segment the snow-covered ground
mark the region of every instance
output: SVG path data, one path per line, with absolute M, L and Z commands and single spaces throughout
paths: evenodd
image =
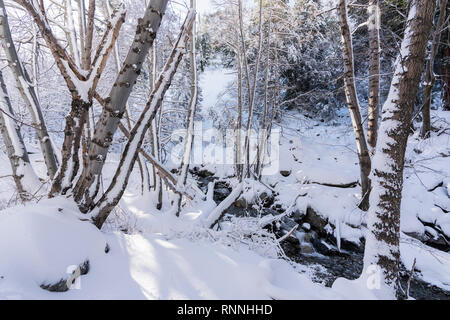
M 408 236 L 412 235 L 416 238 L 433 238 L 448 244 L 443 235 L 450 237 L 449 225 L 450 221 L 450 195 L 448 186 L 450 174 L 450 136 L 442 131 L 450 125 L 450 113 L 435 111 L 433 115 L 434 126 L 440 130 L 424 141 L 418 137 L 418 133 L 410 137 L 406 156 L 405 175 L 401 214 L 401 229 L 402 233 L 401 250 L 401 258 L 406 268 L 410 269 L 415 258 L 419 278 L 450 291 L 450 254 L 431 248 Z M 365 213 L 356 208 L 360 199 L 359 188 L 334 188 L 316 183 L 339 184 L 347 184 L 358 180 L 359 171 L 353 135 L 349 126 L 344 127 L 315 126 L 300 139 L 291 136 L 287 147 L 291 150 L 293 161 L 287 166 L 293 168 L 293 174 L 287 178 L 279 177 L 274 178 L 278 181 L 282 179 L 277 189 L 280 193 L 281 202 L 286 203 L 293 189 L 298 194 L 307 194 L 297 199 L 297 206 L 300 211 L 305 211 L 306 207 L 310 206 L 327 219 L 335 236 L 358 243 L 365 231 Z M 429 222 L 433 227 L 423 225 Z
M 359 169 L 353 132 L 350 126 L 341 125 L 331 126 L 304 120 L 299 116 L 302 125 L 292 126 L 292 120 L 284 121 L 290 124 L 283 132 L 282 144 L 280 152 L 283 156 L 280 169 L 292 172 L 287 178 L 280 175 L 268 177 L 267 181 L 273 185 L 279 194 L 277 201 L 286 208 L 290 206 L 296 198 L 296 207 L 300 213 L 306 213 L 307 207 L 311 207 L 329 222 L 327 228 L 337 239 L 341 238 L 359 244 L 366 231 L 366 214 L 357 208 L 361 197 L 359 185 L 353 188 L 330 187 L 330 185 L 350 184 L 359 180 Z M 450 125 L 450 112 L 433 111 L 433 124 L 439 131 L 433 133 L 431 138 L 425 141 L 419 138 L 417 133 L 410 137 L 406 156 L 405 173 L 401 215 L 401 260 L 407 269 L 411 268 L 415 259 L 417 276 L 425 281 L 446 290 L 450 290 L 450 254 L 427 246 L 415 239 L 430 239 L 449 245 L 450 201 L 449 183 L 450 171 L 450 136 L 443 131 Z M 291 127 L 301 129 L 292 131 Z
M 193 240 L 196 233 L 192 215 L 187 214 L 181 219 L 161 214 L 142 211 L 138 207 L 143 205 L 143 198 L 138 201 L 128 198 L 123 203 L 126 211 L 134 216 L 136 223 L 130 235 L 119 231 L 101 233 L 89 222 L 79 221 L 80 215 L 71 201 L 59 198 L 55 200 L 44 200 L 37 204 L 12 208 L 2 211 L 0 215 L 0 299 L 298 299 L 339 298 L 329 289 L 311 282 L 307 275 L 297 272 L 293 266 L 284 260 L 258 254 L 244 245 L 231 246 L 206 238 L 198 231 L 197 239 Z M 78 265 L 88 260 L 90 267 L 89 273 L 81 277 L 80 282 L 75 283 L 73 289 L 65 293 L 51 293 L 40 288 L 40 284 L 52 284 L 67 278 L 72 270 L 70 266 Z M 184 236 L 190 233 L 190 238 L 179 238 L 181 230 Z M 110 251 L 105 253 L 106 245 Z

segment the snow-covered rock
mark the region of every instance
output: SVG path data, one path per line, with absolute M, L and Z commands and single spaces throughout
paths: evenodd
M 80 221 L 76 207 L 72 201 L 61 199 L 43 200 L 37 204 L 30 204 L 26 206 L 12 208 L 0 212 L 0 274 L 3 278 L 0 282 L 0 296 L 7 295 L 10 287 L 21 288 L 26 292 L 31 287 L 39 288 L 41 284 L 51 284 L 69 277 L 76 267 L 91 259 L 95 259 L 105 254 L 106 241 L 102 233 L 89 221 Z

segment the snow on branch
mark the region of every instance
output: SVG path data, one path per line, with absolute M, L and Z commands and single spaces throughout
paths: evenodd
M 76 90 L 75 84 L 79 81 L 87 80 L 86 79 L 82 72 L 74 62 L 67 52 L 59 42 L 53 33 L 51 28 L 46 18 L 39 8 L 38 4 L 34 1 L 24 0 L 12 0 L 15 2 L 25 8 L 26 10 L 32 17 L 39 29 L 53 55 L 58 66 L 70 90 Z M 69 68 L 73 75 L 68 73 L 67 67 Z M 66 65 L 62 62 L 66 62 Z
M 105 68 L 108 58 L 114 46 L 120 31 L 121 27 L 125 20 L 126 12 L 125 6 L 121 4 L 113 11 L 111 18 L 107 23 L 107 28 L 100 43 L 97 48 L 97 51 L 94 58 L 88 77 L 87 85 L 91 95 L 95 92 L 97 85 L 104 68 Z

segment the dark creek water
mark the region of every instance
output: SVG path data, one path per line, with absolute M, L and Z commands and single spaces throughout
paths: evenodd
M 359 251 L 350 251 L 346 250 L 340 253 L 337 251 L 330 252 L 326 255 L 317 253 L 311 254 L 301 254 L 299 245 L 292 236 L 289 240 L 281 244 L 287 256 L 292 260 L 300 264 L 309 266 L 313 273 L 312 280 L 330 287 L 337 278 L 342 277 L 349 279 L 354 279 L 358 278 L 362 271 L 363 267 L 363 252 Z M 450 292 L 440 289 L 439 287 L 433 286 L 423 281 L 415 274 L 411 280 L 410 289 L 410 296 L 419 300 L 450 300 Z M 403 268 L 401 272 L 402 276 L 401 281 L 402 288 L 406 288 L 410 272 Z
M 301 230 L 304 236 L 305 242 L 300 243 L 297 236 L 293 236 L 289 237 L 282 243 L 282 247 L 287 257 L 297 263 L 308 266 L 312 273 L 312 280 L 330 287 L 337 278 L 342 277 L 349 279 L 354 279 L 358 278 L 362 271 L 363 265 L 363 245 L 359 247 L 345 241 L 341 244 L 341 252 L 337 251 L 336 240 L 325 235 L 323 230 L 314 230 L 313 226 L 310 230 Z M 419 274 L 415 270 L 410 286 L 410 296 L 419 300 L 450 300 L 450 292 L 429 284 L 420 279 Z M 230 207 L 226 214 L 237 216 L 252 216 L 272 214 L 275 215 L 281 213 L 282 209 L 273 205 L 273 199 L 267 199 L 264 207 L 257 211 L 253 209 L 245 209 L 240 205 Z M 224 183 L 218 182 L 215 187 L 214 199 L 218 204 L 231 192 L 230 188 Z M 298 222 L 288 218 L 281 224 L 281 228 L 277 230 L 274 226 L 271 227 L 276 234 L 282 235 L 283 227 L 285 232 Z M 402 267 L 401 274 L 401 284 L 402 288 L 406 288 L 408 279 L 410 275 L 410 271 Z M 209 181 L 216 180 L 213 176 L 209 175 L 200 177 L 200 186 L 205 189 Z

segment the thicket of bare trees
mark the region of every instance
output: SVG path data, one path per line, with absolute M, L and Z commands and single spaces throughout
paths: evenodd
M 382 95 L 384 47 L 381 40 L 382 24 L 379 0 L 365 1 L 368 51 L 365 59 L 368 63 L 368 86 L 361 89 L 357 83 L 354 33 L 349 8 L 356 5 L 346 0 L 335 0 L 335 7 L 323 11 L 315 1 L 295 1 L 292 5 L 283 0 L 257 1 L 251 10 L 243 0 L 224 0 L 216 13 L 202 21 L 196 12 L 197 0 L 189 0 L 186 17 L 162 29 L 170 0 L 143 0 L 132 4 L 142 9 L 135 25 L 129 23 L 126 3 L 105 0 L 12 0 L 8 2 L 0 0 L 0 39 L 7 69 L 31 119 L 31 125 L 21 122 L 11 101 L 9 84 L 4 79 L 4 69 L 0 70 L 0 128 L 18 195 L 25 202 L 46 191 L 42 184 L 48 183 L 48 198 L 63 196 L 73 199 L 80 211 L 100 229 L 123 197 L 134 169 L 139 169 L 142 194 L 153 190 L 157 196 L 156 207 L 160 210 L 168 197 L 175 214 L 179 217 L 186 201 L 207 198 L 189 175 L 193 153 L 195 122 L 201 99 L 199 73 L 206 63 L 206 48 L 220 52 L 225 62 L 237 72 L 232 89 L 236 104 L 222 116 L 234 128 L 234 174 L 237 182 L 230 194 L 210 212 L 206 220 L 207 227 L 214 228 L 226 212 L 249 186 L 249 182 L 261 182 L 269 153 L 270 131 L 286 109 L 294 106 L 307 112 L 319 109 L 339 102 L 339 93 L 343 92 L 352 123 L 360 169 L 361 200 L 359 208 L 367 212 L 368 232 L 366 239 L 365 268 L 374 264 L 381 267 L 385 289 L 395 297 L 398 290 L 399 268 L 400 214 L 405 153 L 415 111 L 422 114 L 421 138 L 429 138 L 432 130 L 430 114 L 436 79 L 440 79 L 442 108 L 450 109 L 450 74 L 449 17 L 447 0 L 410 0 L 408 8 L 397 55 L 387 97 Z M 30 73 L 8 19 L 9 12 L 19 11 L 32 21 L 34 50 L 39 43 L 55 67 L 51 68 L 67 89 L 62 95 L 70 97 L 60 151 L 51 139 L 36 80 L 38 75 Z M 164 143 L 168 140 L 164 132 L 168 126 L 166 120 L 185 128 L 181 161 L 178 170 L 171 171 L 165 167 Z M 49 181 L 40 180 L 34 171 L 21 131 L 26 124 L 37 135 Z M 103 187 L 103 175 L 116 138 L 121 138 L 124 146 L 109 184 Z M 415 104 L 422 83 L 422 104 L 418 111 Z M 139 89 L 140 104 L 131 96 Z M 126 39 L 119 39 L 124 28 L 128 28 Z M 36 58 L 32 52 L 31 70 L 35 69 Z M 439 59 L 441 75 L 435 75 Z M 339 57 L 332 59 L 327 56 L 338 53 Z M 253 129 L 260 129 L 255 140 Z M 341 41 L 332 40 L 340 33 Z M 367 96 L 367 103 L 363 103 L 362 96 Z M 171 103 L 180 107 L 165 107 Z
M 432 102 L 432 91 L 435 84 L 435 75 L 434 70 L 435 60 L 440 44 L 441 34 L 442 34 L 446 16 L 448 17 L 447 8 L 448 0 L 440 0 L 439 13 L 437 22 L 435 26 L 435 29 L 432 34 L 432 42 L 431 47 L 425 69 L 424 73 L 423 82 L 424 80 L 423 89 L 423 97 L 422 114 L 423 120 L 421 132 L 421 137 L 426 138 L 430 137 L 431 127 L 430 111 Z
M 48 135 L 36 93 L 15 49 L 7 19 L 6 7 L 2 0 L 1 35 L 8 63 L 16 79 L 17 86 L 29 108 L 40 142 L 52 184 L 49 196 L 67 195 L 73 197 L 82 212 L 89 213 L 99 229 L 120 199 L 127 185 L 128 179 L 140 150 L 151 163 L 160 177 L 181 196 L 187 192 L 181 190 L 187 179 L 186 166 L 178 180 L 157 160 L 155 147 L 152 156 L 140 149 L 147 131 L 153 121 L 157 112 L 185 53 L 190 38 L 192 68 L 196 68 L 195 59 L 195 39 L 192 27 L 195 17 L 194 8 L 190 11 L 162 71 L 158 77 L 155 63 L 150 99 L 133 127 L 127 109 L 127 101 L 147 60 L 165 13 L 168 1 L 158 0 L 149 1 L 143 16 L 137 23 L 134 39 L 123 62 L 120 61 L 116 41 L 126 16 L 125 6 L 119 4 L 112 13 L 108 2 L 89 0 L 87 7 L 84 1 L 56 3 L 18 0 L 14 1 L 31 16 L 55 62 L 72 98 L 70 112 L 67 117 L 59 167 L 52 143 Z M 26 191 L 32 194 L 22 182 L 27 167 L 32 170 L 25 147 L 18 131 L 5 130 L 13 126 L 9 123 L 14 120 L 14 114 L 10 104 L 6 87 L 2 81 L 4 113 L 2 119 L 4 138 L 7 142 L 16 183 L 22 199 L 27 199 Z M 119 126 L 129 140 L 124 152 L 115 177 L 105 193 L 99 193 L 102 171 L 110 145 Z M 102 97 L 97 91 L 98 85 L 112 52 L 117 70 L 117 76 L 107 97 Z M 197 99 L 196 86 L 196 70 L 192 69 L 192 99 L 189 123 L 193 123 L 193 116 Z M 100 2 L 109 18 L 100 29 L 96 28 L 96 16 Z M 89 115 L 92 111 L 94 99 L 102 105 L 102 112 L 93 125 Z M 143 161 L 140 157 L 141 176 L 148 175 Z M 55 17 L 46 13 L 58 9 L 62 14 Z M 126 113 L 128 130 L 120 122 Z M 156 129 L 152 129 L 152 138 L 157 139 Z M 63 45 L 60 38 L 63 34 L 67 46 Z M 151 58 L 156 60 L 156 50 Z M 93 39 L 99 39 L 96 44 Z

